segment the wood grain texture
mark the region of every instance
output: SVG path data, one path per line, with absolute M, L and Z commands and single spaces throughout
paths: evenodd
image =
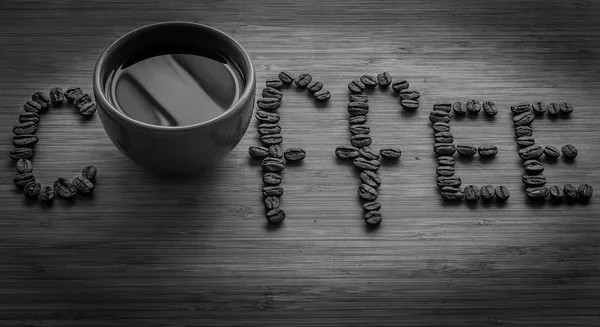
M 242 141 L 222 163 L 201 177 L 165 178 L 147 173 L 121 155 L 107 138 L 97 117 L 85 123 L 69 106 L 54 110 L 43 118 L 34 164 L 36 177 L 47 185 L 59 176 L 74 177 L 85 164 L 95 164 L 99 170 L 94 198 L 79 198 L 72 202 L 58 200 L 49 208 L 28 201 L 13 187 L 14 163 L 5 156 L 0 165 L 0 326 L 192 326 L 209 325 L 366 326 L 460 326 L 513 325 L 597 326 L 600 322 L 600 202 L 597 193 L 588 204 L 536 204 L 525 201 L 509 106 L 519 101 L 570 101 L 576 109 L 569 120 L 538 119 L 534 122 L 535 136 L 539 144 L 575 144 L 581 154 L 571 165 L 561 160 L 546 166 L 549 184 L 589 183 L 600 192 L 600 155 L 598 105 L 600 101 L 600 7 L 595 1 L 355 1 L 91 1 L 1 1 L 0 8 L 0 152 L 7 154 L 11 148 L 11 129 L 24 102 L 34 91 L 76 85 L 91 93 L 92 70 L 98 56 L 117 37 L 134 28 L 158 21 L 185 20 L 209 24 L 230 34 L 246 48 L 254 60 L 260 92 L 265 79 L 283 70 L 310 73 L 331 91 L 332 99 L 318 108 L 307 94 L 285 89 L 281 113 L 286 147 L 301 146 L 309 154 L 302 164 L 285 170 L 283 204 L 289 216 L 280 228 L 270 228 L 264 219 L 259 165 L 248 159 L 247 147 L 258 144 L 255 121 Z M 332 151 L 349 140 L 346 106 L 349 81 L 364 74 L 384 72 L 406 79 L 422 94 L 420 110 L 411 115 L 400 109 L 397 97 L 380 90 L 373 91 L 369 120 L 375 147 L 400 146 L 404 155 L 397 165 L 383 165 L 380 201 L 385 219 L 379 229 L 366 229 L 356 192 L 358 178 L 352 167 L 337 161 Z M 457 142 L 494 143 L 501 151 L 492 162 L 458 162 L 457 171 L 465 184 L 505 184 L 513 194 L 506 204 L 449 205 L 441 202 L 435 182 L 435 160 L 427 114 L 437 100 L 465 101 L 470 98 L 496 101 L 501 113 L 492 120 L 468 118 L 451 122 Z

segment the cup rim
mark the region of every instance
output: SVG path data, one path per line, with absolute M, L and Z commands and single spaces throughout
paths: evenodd
M 249 55 L 243 47 L 234 39 L 223 31 L 210 26 L 198 23 L 186 21 L 169 21 L 163 22 L 155 23 L 139 27 L 128 32 L 117 39 L 107 48 L 103 52 L 97 61 L 94 69 L 93 88 L 96 95 L 96 100 L 102 103 L 101 108 L 107 108 L 111 115 L 115 115 L 124 120 L 139 127 L 150 129 L 155 131 L 182 132 L 193 130 L 207 126 L 235 115 L 244 109 L 246 103 L 253 95 L 254 91 L 253 87 L 255 79 L 255 73 L 253 64 Z M 244 59 L 248 61 L 249 65 L 249 76 L 245 76 L 245 84 L 243 92 L 237 101 L 221 114 L 209 120 L 190 125 L 180 126 L 172 126 L 154 125 L 136 120 L 126 115 L 115 107 L 107 98 L 104 92 L 102 77 L 100 72 L 108 54 L 116 48 L 123 40 L 143 31 L 150 28 L 170 25 L 176 25 L 200 28 L 206 29 L 213 33 L 217 34 L 231 42 L 243 55 Z

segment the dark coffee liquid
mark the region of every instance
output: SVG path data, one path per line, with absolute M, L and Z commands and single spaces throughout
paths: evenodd
M 149 124 L 167 126 L 179 126 L 192 125 L 210 120 L 222 114 L 240 98 L 244 87 L 244 79 L 235 65 L 228 59 L 216 53 L 209 53 L 187 49 L 179 49 L 175 51 L 152 49 L 141 49 L 138 56 L 132 57 L 111 74 L 106 86 L 106 93 L 116 107 L 131 118 Z

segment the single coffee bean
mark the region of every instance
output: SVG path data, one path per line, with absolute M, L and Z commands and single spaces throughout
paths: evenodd
M 282 187 L 278 186 L 266 186 L 262 188 L 262 193 L 264 197 L 274 196 L 279 197 L 284 194 L 284 190 Z
M 453 134 L 449 132 L 439 132 L 434 134 L 434 141 L 437 143 L 453 143 L 454 139 Z
M 359 80 L 358 79 L 351 81 L 348 85 L 348 89 L 353 93 L 362 93 L 365 88 L 365 85 Z
M 94 180 L 97 174 L 97 168 L 94 166 L 90 165 L 85 167 L 82 169 L 81 175 L 91 181 L 95 181 Z
M 569 144 L 566 145 L 562 147 L 562 152 L 565 157 L 569 159 L 574 159 L 578 154 L 578 150 L 573 145 Z
M 452 156 L 456 151 L 456 147 L 452 144 L 440 143 L 435 143 L 433 149 L 435 154 L 439 156 Z
M 364 124 L 368 121 L 367 116 L 363 115 L 359 116 L 353 116 L 348 119 L 348 121 L 350 125 L 360 124 Z
M 486 101 L 482 103 L 482 107 L 485 113 L 489 115 L 494 116 L 498 114 L 498 110 L 497 107 L 494 102 L 490 101 Z
M 338 158 L 343 159 L 354 159 L 359 157 L 359 150 L 356 148 L 348 146 L 338 146 L 335 151 L 335 154 Z
M 564 187 L 564 192 L 566 196 L 567 200 L 576 200 L 579 198 L 579 194 L 578 190 L 574 185 L 570 184 L 565 184 Z
M 351 94 L 349 97 L 349 102 L 368 102 L 369 100 L 368 96 L 365 94 Z
M 481 187 L 480 191 L 481 197 L 483 200 L 488 201 L 493 199 L 495 195 L 495 188 L 491 185 L 488 184 Z
M 254 158 L 262 158 L 266 157 L 269 153 L 269 149 L 265 147 L 259 146 L 251 146 L 248 151 L 250 156 Z
M 532 103 L 531 107 L 536 114 L 543 114 L 547 111 L 547 107 L 545 103 L 543 102 L 537 101 Z
M 392 82 L 392 88 L 395 92 L 399 92 L 402 90 L 407 89 L 409 88 L 409 84 L 408 81 L 404 80 L 398 80 L 400 81 L 396 81 Z
M 593 189 L 591 185 L 587 184 L 580 184 L 578 188 L 579 197 L 584 200 L 590 199 L 593 194 Z
M 530 126 L 517 126 L 515 129 L 515 135 L 518 137 L 528 136 L 532 136 L 533 132 Z
M 531 136 L 522 136 L 524 137 L 518 137 L 517 139 L 517 143 L 520 148 L 531 146 L 535 144 L 535 139 Z
M 510 193 L 507 187 L 503 186 L 498 186 L 496 187 L 495 188 L 495 194 L 496 198 L 500 201 L 505 201 L 509 199 L 510 195 Z
M 450 117 L 449 113 L 443 111 L 435 110 L 431 112 L 429 116 L 429 120 L 433 123 L 441 122 L 448 123 L 450 122 Z
M 37 114 L 33 112 L 23 112 L 19 114 L 19 123 L 23 123 L 32 122 L 36 124 L 39 124 L 40 120 L 40 116 Z
M 265 83 L 267 87 L 269 87 L 277 89 L 281 88 L 283 86 L 283 82 L 278 78 L 268 78 Z
M 459 187 L 444 186 L 441 190 L 441 194 L 444 199 L 452 201 L 461 200 L 464 198 L 464 194 L 461 189 L 457 188 Z
M 257 101 L 257 105 L 260 109 L 264 110 L 271 111 L 275 110 L 279 108 L 281 104 L 280 100 L 276 98 L 259 98 Z
M 354 166 L 360 169 L 365 170 L 377 171 L 380 167 L 380 162 L 377 160 L 370 160 L 360 157 L 353 160 L 353 162 Z
M 573 113 L 573 107 L 570 103 L 564 102 L 560 102 L 559 105 L 560 112 L 563 114 L 570 114 L 572 111 Z
M 72 198 L 76 193 L 76 189 L 73 185 L 72 182 L 65 178 L 58 178 L 54 183 L 54 188 L 56 193 L 60 196 L 64 198 Z
M 364 75 L 360 77 L 360 81 L 367 87 L 373 87 L 377 85 L 378 83 L 377 79 L 373 76 L 369 75 Z
M 404 100 L 416 100 L 420 98 L 420 94 L 418 91 L 414 90 L 404 89 L 405 90 L 400 90 L 398 93 L 399 97 Z
M 262 135 L 275 134 L 280 134 L 281 132 L 281 127 L 277 124 L 267 123 L 263 123 L 259 125 L 258 124 L 257 129 L 258 133 Z
M 464 192 L 464 196 L 467 201 L 474 201 L 472 202 L 478 201 L 481 197 L 481 191 L 477 186 L 473 185 L 469 185 L 464 188 L 463 194 Z
M 92 192 L 94 188 L 94 184 L 91 181 L 84 177 L 80 175 L 79 175 L 74 178 L 74 179 L 72 183 L 76 190 L 82 194 L 88 194 Z
M 259 121 L 265 123 L 275 123 L 279 122 L 280 118 L 280 116 L 276 113 L 258 110 L 255 114 L 255 118 Z
M 283 159 L 267 157 L 262 160 L 261 165 L 262 169 L 267 172 L 280 172 L 284 170 L 285 168 L 285 163 Z
M 522 178 L 523 183 L 529 187 L 531 187 L 542 186 L 546 184 L 546 177 L 540 174 L 536 175 L 523 175 Z
M 366 115 L 369 111 L 369 107 L 368 103 L 364 102 L 349 102 L 347 106 L 348 113 L 353 116 L 362 116 Z
M 377 199 L 378 195 L 376 189 L 366 184 L 361 184 L 358 188 L 358 195 L 363 199 L 367 201 L 373 201 Z
M 41 189 L 41 184 L 34 181 L 27 184 L 24 189 L 24 196 L 30 199 L 37 199 L 40 193 Z
M 267 221 L 271 224 L 279 224 L 285 220 L 286 216 L 286 214 L 284 210 L 280 208 L 269 210 L 266 214 Z
M 555 159 L 559 157 L 560 156 L 560 152 L 556 147 L 552 146 L 546 146 L 544 149 L 544 153 L 548 159 Z
M 380 212 L 378 211 L 368 211 L 364 216 L 365 222 L 369 225 L 374 225 L 372 226 L 379 225 L 382 221 L 382 216 Z
M 530 174 L 538 174 L 543 172 L 544 170 L 544 166 L 537 160 L 532 159 L 534 160 L 528 160 L 523 163 L 523 167 L 526 172 Z
M 452 106 L 452 108 L 455 114 L 459 115 L 463 115 L 467 112 L 466 105 L 465 105 L 461 102 L 454 102 Z
M 438 102 L 433 105 L 433 110 L 440 110 L 445 112 L 450 113 L 452 109 L 452 103 L 444 101 L 445 102 Z
M 474 156 L 477 152 L 477 148 L 475 145 L 467 144 L 457 144 L 456 147 L 457 152 L 462 156 L 469 157 L 470 157 Z
M 370 132 L 370 127 L 366 125 L 362 124 L 357 124 L 353 125 L 350 125 L 350 131 L 353 135 L 360 134 L 369 134 Z
M 85 104 L 94 102 L 92 96 L 86 93 L 82 93 L 84 94 L 80 94 L 73 102 L 73 103 L 77 109 L 81 109 Z
M 481 111 L 481 103 L 477 100 L 468 100 L 465 105 L 466 105 L 467 112 L 472 113 L 470 114 L 475 114 Z
M 560 110 L 560 108 L 558 104 L 554 103 L 549 103 L 547 106 L 547 110 L 549 115 L 551 116 L 555 116 L 559 114 Z
M 372 141 L 372 140 L 368 135 L 360 134 L 356 134 L 358 135 L 353 135 L 350 140 L 351 145 L 358 148 L 371 145 Z
M 498 150 L 496 146 L 490 145 L 481 145 L 480 147 L 479 145 L 478 152 L 479 156 L 484 157 L 490 157 L 495 156 L 498 152 Z
M 450 156 L 442 156 L 438 157 L 438 165 L 441 166 L 455 166 L 455 161 L 454 157 Z
M 267 185 L 270 185 L 275 186 L 280 185 L 282 181 L 282 177 L 279 174 L 270 172 L 268 173 L 264 173 L 262 177 L 263 182 Z
M 313 93 L 314 93 L 321 90 L 323 87 L 324 86 L 322 82 L 313 80 L 307 86 L 307 90 L 308 90 Z
M 438 166 L 436 171 L 438 176 L 454 176 L 455 172 L 455 168 L 452 166 Z
M 17 135 L 13 136 L 12 144 L 16 147 L 31 147 L 35 146 L 38 141 L 38 138 L 34 135 L 22 134 L 24 135 Z
M 549 194 L 553 200 L 557 201 L 558 200 L 562 200 L 564 197 L 564 192 L 562 187 L 559 187 L 555 185 L 554 185 L 549 188 Z
M 38 198 L 40 201 L 45 202 L 50 202 L 54 199 L 55 195 L 55 191 L 53 187 L 51 186 L 43 186 L 40 191 Z
M 261 136 L 261 141 L 266 145 L 282 144 L 283 138 L 281 134 L 267 134 L 269 135 L 265 135 Z
M 437 183 L 438 187 L 450 186 L 453 187 L 458 187 L 461 185 L 462 181 L 460 177 L 455 176 L 451 176 L 447 177 L 445 176 L 441 176 L 437 178 Z
M 283 158 L 284 152 L 284 150 L 281 144 L 277 144 L 269 146 L 268 150 L 269 152 L 269 156 L 273 157 L 274 158 Z
M 33 170 L 32 162 L 30 160 L 24 159 L 19 159 L 16 164 L 16 168 L 18 173 L 20 174 L 25 173 L 31 173 Z
M 77 87 L 70 87 L 65 91 L 64 95 L 68 102 L 73 103 L 77 97 L 78 98 L 81 94 L 82 96 L 83 92 L 81 88 Z
M 437 133 L 442 132 L 449 132 L 450 130 L 450 126 L 448 123 L 442 122 L 437 122 L 432 125 L 433 130 Z
M 278 78 L 284 83 L 287 84 L 291 84 L 294 80 L 295 79 L 294 75 L 286 71 L 283 71 L 278 74 Z
M 407 100 L 403 99 L 402 101 L 401 99 L 401 105 L 404 109 L 412 111 L 413 110 L 415 110 L 419 108 L 419 102 L 416 100 Z
M 264 200 L 265 207 L 269 210 L 276 209 L 280 207 L 280 202 L 279 197 L 273 196 L 268 196 L 270 197 L 265 197 Z
M 35 176 L 31 173 L 22 173 L 15 176 L 13 181 L 15 185 L 16 186 L 21 189 L 22 189 L 28 184 L 31 182 L 35 182 Z
M 40 112 L 43 112 L 48 110 L 51 104 L 49 96 L 43 92 L 36 92 L 31 96 L 31 100 L 39 104 L 40 106 Z
M 546 186 L 542 186 L 540 187 L 534 187 L 526 188 L 525 192 L 528 197 L 532 199 L 539 200 L 546 198 L 549 194 L 549 190 Z
M 387 87 L 391 84 L 392 80 L 392 78 L 390 74 L 386 72 L 382 72 L 384 73 L 379 73 L 377 76 L 378 84 L 382 87 Z
M 308 84 L 312 81 L 312 77 L 310 74 L 306 73 L 301 73 L 294 78 L 294 82 L 298 87 L 303 88 L 307 87 Z
M 91 103 L 86 103 L 82 105 L 79 107 L 79 111 L 80 115 L 88 118 L 92 116 L 96 111 L 96 106 L 95 104 L 90 102 Z
M 360 174 L 360 179 L 363 183 L 372 187 L 376 189 L 377 188 L 381 185 L 381 180 L 379 176 L 374 172 L 369 170 L 363 170 Z
M 513 117 L 513 121 L 515 125 L 519 126 L 528 125 L 535 120 L 535 116 L 532 110 L 526 112 L 516 115 L 518 116 Z
M 528 103 L 522 102 L 524 103 L 521 103 L 511 106 L 511 111 L 515 114 L 520 114 L 531 111 L 531 105 Z
M 35 153 L 33 149 L 31 148 L 16 148 L 8 154 L 13 160 L 26 159 L 30 159 L 34 157 Z
M 280 100 L 284 97 L 283 96 L 282 92 L 275 88 L 269 87 L 267 87 L 262 90 L 262 94 L 261 94 L 263 98 L 275 98 L 279 100 Z
M 33 122 L 25 122 L 27 123 L 22 123 L 18 124 L 13 127 L 13 132 L 15 135 L 34 134 L 36 133 L 38 129 L 38 125 Z
M 378 160 L 380 157 L 380 155 L 374 150 L 367 146 L 368 147 L 363 147 L 359 149 L 359 154 L 364 158 L 368 160 Z
M 41 112 L 42 112 L 42 109 L 40 105 L 36 102 L 32 100 L 28 100 L 24 105 L 23 107 L 26 112 L 36 113 L 37 114 Z
M 288 161 L 294 162 L 303 160 L 306 156 L 306 151 L 300 148 L 289 148 L 284 151 L 284 158 Z
M 400 158 L 402 154 L 402 152 L 399 148 L 395 147 L 382 147 L 379 152 L 382 158 L 390 160 L 392 160 Z
M 362 205 L 363 210 L 366 212 L 373 211 L 377 211 L 381 209 L 381 205 L 380 203 L 375 201 L 370 201 L 372 202 L 367 202 Z
M 518 153 L 521 158 L 521 159 L 526 160 L 536 159 L 540 157 L 543 153 L 543 149 L 541 146 L 537 145 L 533 145 L 519 150 Z
M 323 89 L 314 93 L 314 98 L 317 100 L 322 101 L 326 101 L 330 99 L 331 97 L 330 91 Z

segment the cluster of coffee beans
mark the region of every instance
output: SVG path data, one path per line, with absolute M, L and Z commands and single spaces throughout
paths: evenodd
M 370 75 L 363 75 L 359 78 L 353 80 L 348 84 L 348 88 L 354 97 L 350 96 L 350 103 L 362 103 L 361 99 L 366 96 L 363 92 L 368 88 L 373 88 L 378 85 L 382 88 L 387 88 L 391 86 L 392 90 L 398 94 L 401 106 L 405 109 L 411 111 L 418 109 L 419 103 L 420 93 L 417 91 L 409 89 L 410 85 L 407 80 L 393 80 L 391 75 L 388 72 L 378 73 L 377 77 Z M 361 116 L 360 111 L 368 110 L 368 105 L 365 110 L 362 105 L 356 104 L 357 108 L 351 109 L 350 104 L 347 109 L 357 111 L 360 113 L 356 116 Z
M 281 186 L 282 178 L 281 173 L 286 167 L 286 162 L 297 162 L 303 160 L 306 156 L 306 152 L 300 148 L 292 148 L 284 149 L 281 145 L 283 141 L 282 130 L 279 124 L 280 116 L 276 112 L 280 105 L 283 98 L 283 94 L 280 89 L 285 85 L 295 84 L 301 88 L 306 88 L 313 93 L 316 100 L 325 101 L 331 97 L 329 91 L 323 89 L 323 82 L 313 81 L 310 74 L 302 73 L 294 77 L 288 72 L 281 71 L 276 78 L 267 78 L 265 87 L 262 92 L 262 98 L 257 99 L 257 105 L 261 110 L 256 111 L 255 116 L 259 123 L 257 130 L 260 135 L 263 146 L 250 146 L 249 155 L 253 158 L 262 159 L 261 165 L 263 172 L 262 180 L 265 185 L 262 190 L 266 211 L 266 217 L 269 223 L 278 224 L 285 220 L 287 214 L 280 206 L 280 198 L 285 191 Z
M 429 116 L 430 121 L 434 132 L 434 142 L 433 151 L 438 156 L 437 179 L 437 184 L 441 191 L 441 196 L 447 200 L 460 200 L 464 199 L 475 202 L 481 199 L 489 201 L 495 198 L 500 201 L 506 201 L 510 196 L 508 189 L 504 186 L 498 186 L 486 185 L 480 188 L 474 185 L 469 185 L 461 189 L 462 179 L 455 175 L 455 164 L 456 160 L 453 156 L 457 153 L 461 156 L 466 157 L 471 157 L 477 154 L 482 158 L 495 156 L 498 152 L 497 146 L 486 144 L 477 146 L 472 144 L 454 144 L 454 137 L 450 130 L 451 112 L 453 111 L 455 115 L 476 114 L 480 112 L 482 108 L 487 115 L 495 116 L 498 112 L 496 105 L 490 101 L 486 101 L 482 104 L 476 100 L 469 100 L 465 103 L 459 102 L 439 102 L 433 105 L 433 109 Z
M 537 115 L 542 115 L 547 112 L 551 116 L 556 116 L 560 113 L 563 115 L 570 115 L 573 111 L 573 106 L 565 102 L 545 104 L 546 103 L 538 101 L 531 103 L 521 103 L 511 106 L 511 110 L 514 115 L 513 120 L 515 127 L 515 135 L 517 144 L 520 148 L 518 153 L 523 162 L 523 168 L 526 173 L 522 176 L 522 180 L 525 186 L 525 192 L 528 197 L 534 199 L 541 200 L 545 199 L 549 196 L 553 201 L 559 201 L 564 198 L 570 201 L 581 199 L 582 200 L 587 200 L 593 195 L 593 188 L 587 184 L 582 184 L 577 188 L 571 184 L 566 184 L 561 187 L 555 185 L 548 187 L 546 186 L 547 180 L 543 174 L 544 168 L 543 164 L 539 160 L 543 157 L 549 161 L 558 159 L 561 155 L 568 160 L 573 160 L 578 154 L 576 147 L 570 144 L 564 145 L 560 150 L 553 146 L 547 146 L 543 147 L 535 142 L 531 125 Z
M 56 108 L 62 105 L 65 98 L 77 108 L 82 116 L 91 117 L 96 111 L 95 105 L 91 96 L 85 93 L 78 87 L 72 87 L 64 91 L 59 86 L 50 90 L 49 94 L 42 92 L 35 92 L 23 106 L 24 111 L 19 114 L 18 124 L 13 127 L 14 134 L 12 143 L 16 147 L 9 154 L 10 158 L 16 161 L 17 174 L 13 181 L 18 188 L 23 189 L 26 197 L 32 199 L 38 199 L 43 202 L 49 202 L 53 200 L 56 194 L 64 198 L 73 198 L 77 192 L 84 194 L 90 194 L 94 188 L 92 181 L 95 177 L 97 169 L 93 166 L 88 166 L 83 169 L 81 174 L 77 176 L 72 181 L 65 178 L 58 178 L 52 186 L 43 186 L 37 182 L 33 172 L 32 160 L 35 154 L 34 148 L 38 142 L 38 137 L 36 136 L 42 115 L 51 108 Z

